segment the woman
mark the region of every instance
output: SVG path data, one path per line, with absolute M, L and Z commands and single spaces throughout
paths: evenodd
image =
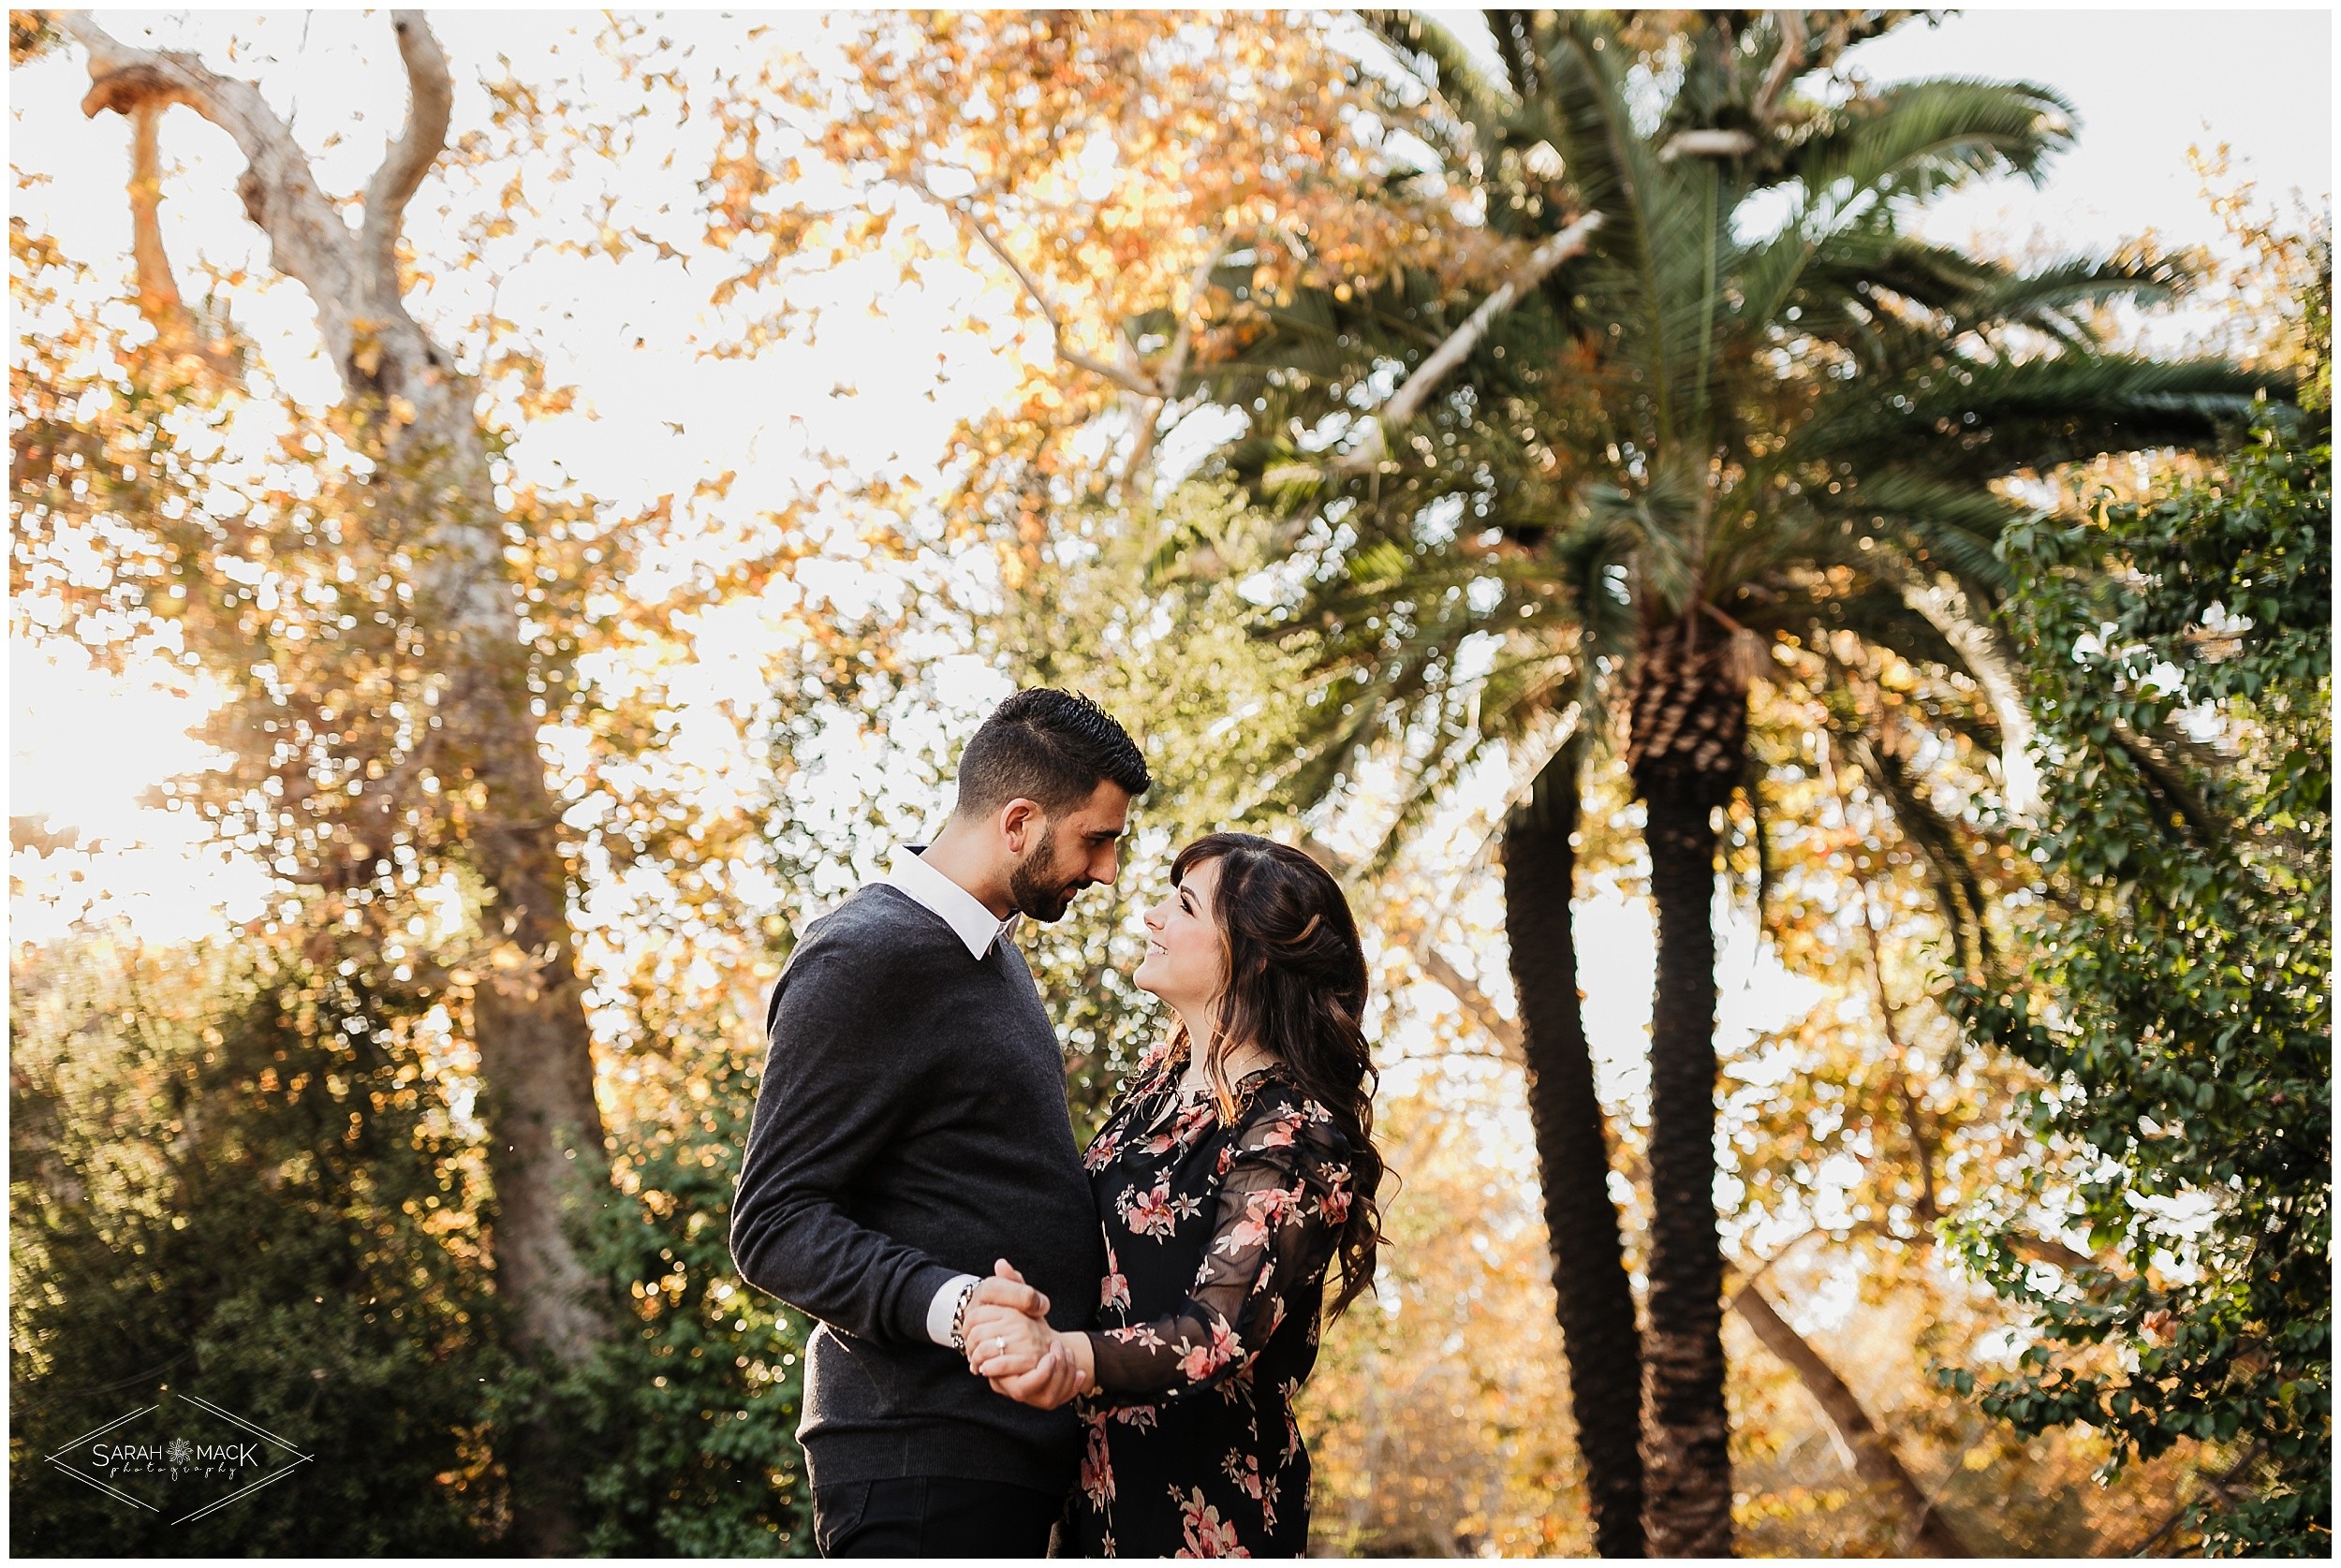
M 1170 1038 L 1141 1060 L 1085 1154 L 1107 1245 L 1097 1331 L 1067 1333 L 999 1306 L 971 1308 L 964 1326 L 972 1369 L 1036 1403 L 1077 1390 L 1087 1446 L 1069 1521 L 1082 1555 L 1303 1555 L 1307 1544 L 1309 1461 L 1290 1408 L 1316 1358 L 1328 1270 L 1337 1267 L 1334 1316 L 1371 1281 L 1378 1238 L 1374 1195 L 1383 1167 L 1370 1138 L 1373 1067 L 1361 1028 L 1368 975 L 1354 921 L 1334 879 L 1302 853 L 1250 834 L 1207 835 L 1177 856 L 1170 896 L 1143 917 L 1151 941 L 1134 983 L 1163 999 L 1178 1019 Z M 1013 1383 L 1047 1359 L 1070 1369 L 1061 1379 Z

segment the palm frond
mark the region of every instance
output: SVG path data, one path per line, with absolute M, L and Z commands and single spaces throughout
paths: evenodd
M 1505 140 L 1512 120 L 1521 112 L 1523 100 L 1515 86 L 1488 76 L 1461 39 L 1444 23 L 1423 12 L 1406 10 L 1365 10 L 1358 13 L 1362 22 L 1449 110 L 1483 157 L 1492 157 Z
M 1766 619 L 1782 625 L 1803 624 L 1822 632 L 1850 631 L 1872 647 L 1889 649 L 1909 661 L 1974 675 L 1963 654 L 1936 626 L 1907 606 L 1890 586 L 1873 582 L 1845 593 L 1817 593 L 1789 602 L 1791 606 Z
M 2013 173 L 2038 180 L 2049 157 L 2071 144 L 2070 105 L 2044 86 L 1947 78 L 1896 84 L 1848 105 L 1790 154 L 1785 171 L 1796 195 L 1792 214 L 1773 238 L 1754 250 L 1742 270 L 1746 317 L 1767 322 L 1784 308 L 1822 245 L 1849 227 L 1876 226 L 1890 208 L 1919 203 L 1982 176 Z
M 2008 588 L 2009 571 L 1995 549 L 2006 527 L 2025 515 L 2027 510 L 1980 486 L 1944 481 L 1908 470 L 1888 469 L 1863 476 L 1844 493 L 1839 514 L 1864 529 L 1874 529 L 1897 541 L 1921 570 L 1947 569 L 1966 586 L 1984 589 L 1986 600 L 1995 600 Z
M 1936 810 L 1928 794 L 1898 756 L 1882 755 L 1869 732 L 1858 731 L 1845 737 L 1849 756 L 1885 797 L 1903 838 L 1917 851 L 1927 867 L 1929 889 L 1963 968 L 1988 975 L 1993 965 L 1992 944 L 1985 915 L 1988 905 L 1981 880 L 1963 843 L 1959 826 Z
M 2157 360 L 2137 356 L 2069 353 L 2024 360 L 1980 363 L 1954 359 L 1907 373 L 1897 385 L 1847 386 L 1826 396 L 1786 446 L 1789 459 L 1861 468 L 1897 464 L 1941 478 L 1978 480 L 2113 452 L 2211 444 L 2225 425 L 2247 416 L 2257 395 L 2289 393 L 2289 378 L 2277 372 L 2251 371 L 2220 359 Z
M 1983 176 L 2013 174 L 2039 181 L 2049 159 L 2073 143 L 2073 111 L 2069 101 L 2045 85 L 1940 77 L 1894 84 L 1850 104 L 1827 127 L 1800 145 L 1789 168 L 1811 197 L 1838 213 L 1849 212 L 1864 197 L 1923 200 Z

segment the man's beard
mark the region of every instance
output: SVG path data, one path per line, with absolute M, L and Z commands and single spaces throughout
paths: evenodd
M 1053 825 L 1029 852 L 1013 865 L 1009 878 L 1009 889 L 1014 906 L 1027 916 L 1043 923 L 1053 922 L 1065 915 L 1073 895 L 1090 884 L 1086 875 L 1077 875 L 1071 882 L 1059 884 L 1046 880 L 1047 869 L 1054 864 L 1054 829 Z

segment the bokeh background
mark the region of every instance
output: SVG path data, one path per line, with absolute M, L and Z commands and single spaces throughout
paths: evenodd
M 1345 877 L 1374 960 L 1388 1245 L 1375 1290 L 1332 1328 L 1307 1399 L 1318 1550 L 1336 1555 L 2325 1553 L 2329 1488 L 2330 17 L 2327 12 L 448 14 L 11 13 L 10 1526 L 25 1553 L 810 1552 L 796 1405 L 804 1322 L 731 1272 L 726 1214 L 762 1053 L 757 1020 L 796 931 L 942 819 L 957 746 L 1019 684 L 1086 690 L 1141 739 L 1154 770 L 1118 884 L 1023 941 L 1063 1033 L 1077 1131 L 1163 1021 L 1126 979 L 1176 846 L 1229 824 L 1302 843 Z M 130 1510 L 41 1462 L 60 1443 L 171 1392 L 239 1410 L 317 1456 L 307 1473 L 187 1526 Z

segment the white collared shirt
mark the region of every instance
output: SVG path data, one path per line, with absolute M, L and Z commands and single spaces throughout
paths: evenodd
M 975 960 L 986 959 L 994 942 L 1009 936 L 1021 918 L 1021 912 L 1012 911 L 1006 920 L 997 920 L 980 900 L 923 859 L 924 845 L 899 844 L 893 849 L 891 871 L 880 880 L 901 891 L 949 923 Z
M 879 880 L 902 892 L 949 924 L 976 961 L 987 958 L 994 943 L 1008 938 L 1021 918 L 1021 912 L 1012 912 L 1006 920 L 995 919 L 982 901 L 922 858 L 925 845 L 897 844 L 892 853 L 890 872 Z M 961 1292 L 977 1282 L 976 1275 L 959 1274 L 944 1284 L 931 1300 L 924 1322 L 930 1340 L 948 1348 L 951 1344 L 950 1329 Z

